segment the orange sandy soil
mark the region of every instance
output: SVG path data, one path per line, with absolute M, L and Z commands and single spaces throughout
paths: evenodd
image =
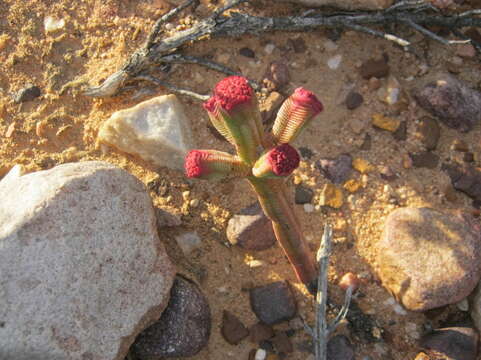
M 213 318 L 213 329 L 209 345 L 192 360 L 247 359 L 248 352 L 256 346 L 245 339 L 238 347 L 227 344 L 219 333 L 222 311 L 226 309 L 234 313 L 248 326 L 257 321 L 250 309 L 247 292 L 240 290 L 243 286 L 264 284 L 273 280 L 288 279 L 293 285 L 301 314 L 310 322 L 314 321 L 313 300 L 297 281 L 279 246 L 260 253 L 251 253 L 225 246 L 225 228 L 230 217 L 256 199 L 246 182 L 239 181 L 217 184 L 187 180 L 181 172 L 155 167 L 132 156 L 99 146 L 95 141 L 99 127 L 114 111 L 127 108 L 154 95 L 167 94 L 166 90 L 145 84 L 112 99 L 90 99 L 80 92 L 87 84 L 96 85 L 121 66 L 131 53 L 143 43 L 154 21 L 174 5 L 164 0 L 135 1 L 103 0 L 56 1 L 38 0 L 14 1 L 0 1 L 0 177 L 15 164 L 23 164 L 28 172 L 46 169 L 62 163 L 92 160 L 103 160 L 122 167 L 146 183 L 160 177 L 169 187 L 163 197 L 151 192 L 155 206 L 183 216 L 181 228 L 161 229 L 161 235 L 179 270 L 198 281 L 210 302 Z M 420 149 L 413 137 L 414 121 L 425 113 L 413 104 L 397 117 L 408 121 L 408 141 L 396 141 L 388 132 L 376 130 L 370 125 L 372 113 L 389 111 L 358 73 L 358 66 L 369 58 L 388 54 L 391 71 L 407 92 L 416 81 L 405 81 L 410 77 L 419 78 L 420 64 L 428 64 L 430 73 L 445 68 L 445 61 L 455 57 L 455 49 L 448 49 L 409 32 L 401 33 L 417 43 L 421 58 L 409 54 L 387 42 L 351 32 L 344 33 L 338 42 L 339 48 L 331 53 L 325 50 L 326 32 L 321 30 L 310 33 L 276 33 L 238 39 L 213 39 L 192 45 L 184 52 L 201 56 L 212 55 L 251 78 L 260 80 L 270 62 L 281 59 L 279 47 L 284 46 L 289 38 L 301 37 L 308 46 L 303 54 L 290 53 L 282 59 L 289 65 L 291 80 L 286 94 L 301 85 L 315 92 L 325 105 L 325 110 L 318 119 L 297 141 L 297 145 L 306 146 L 315 152 L 310 161 L 304 161 L 289 181 L 311 187 L 317 195 L 327 180 L 314 168 L 314 162 L 321 157 L 333 157 L 346 152 L 369 161 L 375 168 L 365 176 L 353 171 L 353 178 L 364 181 L 364 187 L 347 200 L 348 193 L 344 190 L 345 202 L 340 210 L 325 208 L 306 214 L 301 205 L 296 208 L 313 248 L 317 248 L 324 223 L 329 222 L 336 228 L 329 274 L 329 290 L 333 300 L 340 305 L 343 295 L 337 284 L 343 273 L 351 271 L 361 275 L 363 297 L 357 301 L 363 311 L 374 316 L 380 328 L 384 329 L 383 340 L 370 344 L 355 343 L 357 360 L 368 354 L 373 359 L 413 359 L 416 354 L 416 333 L 421 334 L 428 317 L 421 313 L 396 314 L 391 306 L 383 303 L 391 296 L 380 284 L 376 272 L 376 244 L 380 237 L 385 218 L 396 207 L 425 205 L 440 209 L 458 208 L 470 210 L 470 201 L 459 192 L 451 202 L 444 195 L 449 182 L 447 175 L 439 170 L 404 168 L 403 161 L 409 151 Z M 174 67 L 170 75 L 171 83 L 206 94 L 223 75 L 194 65 Z M 199 148 L 229 149 L 228 144 L 214 138 L 207 128 L 208 119 L 199 102 L 186 97 L 180 97 L 191 120 Z M 456 138 L 468 142 L 479 166 L 481 149 L 481 129 L 479 125 L 472 132 L 463 135 L 442 125 L 441 139 L 436 152 L 442 160 L 451 157 L 450 145 Z M 187 259 L 175 245 L 174 236 L 185 231 L 197 231 L 203 240 L 202 247 Z M 42 88 L 42 96 L 30 102 L 15 105 L 11 96 L 29 82 Z M 264 15 L 287 15 L 301 11 L 293 7 L 268 5 L 266 1 L 254 9 L 248 7 L 243 10 Z M 348 111 L 342 103 L 349 83 L 365 97 L 364 105 L 353 111 Z M 464 60 L 458 76 L 468 81 L 479 79 L 480 65 L 476 60 Z M 46 15 L 66 19 L 65 29 L 46 35 L 43 22 Z M 389 183 L 381 179 L 376 167 L 389 165 L 401 177 Z M 434 326 L 447 317 L 459 312 L 454 304 L 431 316 Z M 198 20 L 208 15 L 214 5 L 202 0 L 202 5 L 195 13 L 187 12 L 191 19 Z M 329 70 L 327 60 L 337 54 L 342 55 L 342 62 L 338 70 Z M 367 132 L 373 137 L 370 151 L 361 151 L 359 147 Z M 239 56 L 238 50 L 247 46 L 257 53 L 254 60 Z M 297 351 L 287 357 L 293 360 L 305 359 L 308 354 Z M 265 54 L 264 47 L 269 41 L 277 46 L 271 55 Z M 307 339 L 307 335 L 299 333 L 291 339 L 295 344 Z M 251 259 L 261 260 L 264 264 L 258 267 L 249 267 Z M 141 88 L 150 90 L 150 96 L 136 97 Z M 191 199 L 199 199 L 201 204 L 197 208 L 188 207 Z M 4 136 L 13 122 L 15 127 L 11 137 Z M 363 128 L 360 134 L 353 132 L 353 124 Z M 338 332 L 348 334 L 347 326 L 341 326 Z M 277 327 L 286 329 L 286 323 Z

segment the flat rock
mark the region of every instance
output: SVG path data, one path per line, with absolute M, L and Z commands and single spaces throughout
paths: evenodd
M 314 193 L 311 189 L 301 185 L 297 185 L 295 188 L 295 203 L 298 204 L 305 204 L 310 203 L 314 195 Z
M 388 76 L 390 69 L 387 61 L 383 58 L 380 59 L 371 59 L 367 60 L 363 63 L 360 68 L 360 74 L 364 79 L 368 80 L 374 77 L 379 79 Z
M 305 6 L 314 7 L 330 6 L 343 9 L 354 10 L 375 10 L 384 9 L 392 5 L 394 1 L 392 0 L 281 0 L 300 4 Z
M 432 152 L 428 151 L 424 151 L 422 152 L 414 153 L 410 153 L 409 156 L 411 160 L 414 167 L 423 168 L 433 169 L 437 168 L 439 161 L 439 156 Z
M 250 289 L 250 303 L 252 309 L 260 321 L 268 325 L 272 325 L 292 319 L 297 314 L 297 307 L 294 296 L 289 284 L 284 281 L 278 281 L 262 286 L 257 287 Z
M 228 223 L 226 233 L 228 239 L 231 244 L 236 245 L 247 250 L 259 251 L 267 249 L 274 245 L 276 240 L 271 221 L 266 217 L 258 203 L 255 203 L 244 209 L 238 214 L 233 216 Z
M 316 166 L 321 172 L 324 176 L 335 184 L 341 184 L 348 180 L 352 170 L 352 159 L 351 155 L 347 154 L 342 154 L 335 158 L 329 158 L 321 159 L 316 162 Z
M 17 92 L 14 97 L 14 102 L 18 104 L 20 103 L 32 101 L 33 100 L 41 95 L 41 91 L 39 87 L 34 85 L 27 85 L 27 86 Z
M 346 336 L 342 335 L 337 335 L 329 339 L 327 346 L 327 360 L 355 360 L 354 353 L 350 340 Z
M 481 168 L 477 167 L 467 164 L 458 164 L 455 163 L 451 164 L 443 164 L 442 169 L 446 171 L 451 180 L 452 184 L 455 189 L 463 192 L 467 195 L 471 197 L 475 201 L 481 201 Z
M 424 116 L 426 117 L 421 118 L 419 122 L 416 127 L 415 135 L 419 140 L 423 144 L 427 150 L 434 150 L 437 146 L 440 136 L 440 127 L 437 121 L 430 117 Z
M 477 356 L 478 341 L 479 335 L 475 329 L 468 327 L 452 327 L 439 329 L 421 338 L 420 345 L 426 353 L 434 359 L 461 360 L 476 360 Z
M 419 105 L 442 121 L 448 126 L 464 132 L 471 130 L 474 125 L 480 121 L 481 117 L 481 113 L 479 110 L 481 107 L 481 93 L 473 89 L 463 81 L 452 75 L 448 74 L 438 74 L 423 80 L 423 83 L 414 90 L 414 95 Z
M 137 338 L 132 348 L 133 353 L 141 360 L 149 360 L 153 358 L 189 357 L 196 354 L 207 345 L 211 331 L 211 317 L 210 308 L 207 300 L 197 285 L 191 281 L 181 276 L 177 275 L 171 290 L 171 296 L 167 307 L 158 321 L 154 324 L 143 331 Z
M 275 334 L 272 328 L 269 326 L 260 322 L 253 325 L 249 328 L 249 337 L 251 342 L 256 343 L 260 343 L 260 342 L 268 340 L 274 336 Z
M 245 338 L 249 335 L 249 332 L 243 323 L 239 320 L 237 316 L 228 311 L 224 310 L 223 315 L 222 322 L 221 333 L 225 340 L 230 344 L 235 345 L 241 342 Z
M 124 152 L 140 156 L 144 160 L 151 162 L 158 166 L 167 167 L 172 169 L 183 170 L 184 158 L 188 151 L 194 148 L 194 144 L 189 121 L 184 112 L 181 104 L 175 95 L 165 95 L 153 98 L 128 109 L 117 111 L 106 121 L 102 125 L 99 131 L 98 138 L 100 142 L 113 146 Z
M 392 212 L 386 220 L 383 235 L 378 245 L 378 258 L 379 274 L 383 284 L 407 309 L 415 311 L 423 311 L 458 302 L 467 296 L 473 290 L 480 278 L 480 269 L 481 229 L 467 216 L 458 216 L 447 214 L 428 208 L 401 208 Z
M 104 162 L 83 162 L 61 165 L 48 170 L 22 175 L 19 166 L 15 167 L 0 182 L 1 201 L 0 206 L 0 270 L 2 280 L 0 286 L 0 358 L 20 360 L 43 359 L 117 359 L 123 359 L 138 333 L 158 318 L 167 304 L 174 275 L 174 269 L 158 237 L 154 208 L 143 184 L 124 170 Z

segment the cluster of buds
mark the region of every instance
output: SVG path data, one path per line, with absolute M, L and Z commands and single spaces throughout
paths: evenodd
M 184 161 L 187 177 L 205 179 L 221 179 L 233 177 L 246 178 L 252 185 L 266 214 L 272 221 L 276 236 L 294 267 L 300 280 L 307 284 L 315 280 L 315 263 L 306 245 L 291 207 L 286 204 L 286 197 L 282 192 L 283 187 L 278 182 L 282 182 L 298 167 L 300 159 L 298 151 L 291 144 L 315 116 L 323 110 L 323 106 L 313 93 L 303 88 L 298 88 L 283 104 L 278 113 L 271 133 L 265 133 L 255 93 L 245 77 L 233 76 L 224 79 L 217 84 L 211 98 L 203 104 L 213 125 L 235 148 L 237 155 L 214 150 L 191 150 Z

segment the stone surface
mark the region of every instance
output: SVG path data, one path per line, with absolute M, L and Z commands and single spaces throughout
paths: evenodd
M 19 103 L 27 102 L 33 100 L 41 95 L 41 91 L 40 88 L 34 85 L 29 85 L 24 88 L 20 90 L 15 94 L 14 98 L 14 102 L 18 104 Z
M 294 296 L 289 284 L 283 280 L 266 285 L 253 288 L 250 291 L 250 300 L 251 308 L 259 319 L 259 320 L 268 325 L 273 325 L 293 318 L 297 312 L 297 307 Z
M 207 300 L 197 285 L 191 281 L 181 276 L 177 275 L 171 290 L 171 296 L 167 307 L 158 321 L 154 324 L 143 331 L 137 338 L 132 348 L 133 353 L 142 360 L 162 357 L 166 358 L 177 357 L 188 357 L 196 354 L 207 345 L 210 336 L 211 328 L 211 319 L 210 308 Z
M 423 168 L 434 169 L 438 166 L 439 160 L 439 156 L 432 152 L 428 151 L 424 151 L 424 152 L 413 153 L 409 154 L 409 156 L 411 160 L 414 167 Z
M 155 165 L 179 170 L 183 170 L 183 164 L 185 156 L 194 146 L 190 124 L 184 112 L 181 104 L 175 95 L 165 95 L 153 98 L 128 109 L 117 111 L 106 121 L 102 125 L 99 131 L 98 138 L 100 142 L 113 146 L 124 152 L 140 156 L 144 160 L 154 163 Z
M 311 189 L 301 185 L 297 185 L 295 188 L 295 203 L 298 204 L 305 204 L 310 203 L 313 197 L 314 193 Z
M 327 346 L 327 360 L 354 360 L 354 352 L 351 343 L 347 337 L 343 335 L 336 335 L 329 340 Z
M 282 0 L 307 6 L 312 7 L 331 6 L 344 9 L 352 10 L 356 10 L 360 9 L 365 10 L 377 10 L 387 8 L 393 4 L 393 0 Z
M 445 214 L 429 208 L 401 208 L 392 212 L 386 220 L 383 236 L 378 245 L 378 265 L 379 275 L 383 284 L 407 309 L 415 311 L 422 311 L 458 302 L 469 294 L 474 288 L 479 280 L 480 274 L 480 266 L 481 232 L 480 227 L 473 222 L 467 217 Z
M 399 128 L 401 124 L 401 122 L 398 118 L 387 117 L 382 114 L 377 113 L 372 116 L 372 125 L 377 128 L 380 129 L 392 132 L 396 132 Z
M 273 246 L 276 241 L 275 235 L 272 226 L 271 222 L 264 214 L 260 206 L 257 202 L 242 210 L 239 214 L 235 215 L 229 220 L 226 231 L 227 238 L 231 244 L 239 246 L 247 250 L 261 251 Z
M 260 322 L 253 325 L 249 328 L 249 335 L 250 341 L 255 343 L 259 343 L 263 341 L 268 340 L 274 336 L 274 332 L 272 328 L 269 326 Z
M 319 198 L 319 206 L 328 206 L 337 209 L 343 206 L 344 200 L 343 194 L 341 189 L 332 184 L 328 183 L 323 186 Z
M 198 234 L 194 231 L 195 232 L 188 232 L 180 234 L 175 237 L 175 239 L 182 251 L 186 256 L 193 252 L 193 251 L 201 246 L 202 242 L 202 241 Z
M 481 201 L 481 168 L 477 167 L 467 164 L 455 164 L 443 164 L 442 169 L 446 171 L 451 180 L 452 184 L 455 189 L 463 192 L 469 196 L 475 201 Z
M 448 328 L 438 329 L 431 333 L 423 337 L 420 341 L 420 345 L 427 354 L 428 355 L 435 359 L 460 360 L 476 360 L 477 356 L 478 341 L 479 335 L 475 329 L 468 327 L 452 327 Z
M 481 113 L 479 110 L 481 107 L 481 93 L 473 89 L 464 82 L 452 75 L 448 74 L 440 74 L 427 78 L 414 92 L 414 96 L 421 107 L 422 107 L 441 120 L 448 126 L 459 130 L 463 132 L 469 131 L 481 118 Z
M 316 161 L 316 166 L 321 172 L 324 176 L 335 184 L 340 184 L 346 181 L 349 177 L 351 173 L 352 169 L 352 157 L 348 154 L 341 154 L 336 158 L 332 158 L 320 159 L 317 163 Z
M 103 162 L 82 162 L 61 165 L 51 169 L 21 176 L 20 167 L 15 167 L 0 182 L 1 201 L 0 206 L 0 271 L 1 275 L 0 296 L 0 358 L 21 360 L 44 359 L 123 359 L 138 333 L 158 318 L 167 303 L 175 272 L 158 237 L 154 210 L 150 199 L 142 183 L 124 170 Z
M 242 322 L 233 314 L 228 311 L 224 310 L 223 314 L 221 332 L 222 335 L 227 342 L 233 345 L 237 344 L 249 335 L 249 332 Z
M 365 79 L 370 79 L 374 77 L 379 79 L 385 77 L 389 74 L 389 66 L 387 62 L 384 58 L 379 59 L 370 59 L 361 64 L 360 71 L 361 76 Z
M 362 96 L 362 95 L 357 92 L 353 91 L 351 91 L 347 96 L 345 102 L 347 109 L 352 110 L 356 109 L 357 108 L 362 104 L 364 100 Z
M 281 89 L 289 83 L 290 79 L 289 70 L 288 66 L 284 63 L 279 61 L 275 61 L 270 64 L 264 76 L 264 82 L 266 86 L 269 90 L 277 90 Z
M 416 127 L 415 135 L 425 147 L 428 150 L 434 150 L 438 143 L 440 136 L 440 127 L 437 121 L 429 117 L 422 117 Z

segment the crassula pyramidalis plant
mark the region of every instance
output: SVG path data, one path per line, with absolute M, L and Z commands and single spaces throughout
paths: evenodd
M 211 98 L 203 104 L 213 125 L 236 149 L 237 156 L 214 150 L 191 150 L 185 158 L 186 176 L 193 178 L 215 180 L 233 177 L 244 178 L 248 180 L 256 193 L 265 214 L 271 221 L 277 239 L 293 267 L 299 280 L 312 292 L 316 289 L 317 275 L 316 263 L 303 236 L 300 223 L 287 196 L 285 180 L 298 167 L 300 159 L 298 151 L 290 144 L 311 121 L 318 114 L 323 110 L 323 106 L 313 93 L 303 88 L 298 88 L 281 106 L 271 132 L 265 133 L 255 93 L 245 77 L 232 76 L 224 79 L 217 84 Z

